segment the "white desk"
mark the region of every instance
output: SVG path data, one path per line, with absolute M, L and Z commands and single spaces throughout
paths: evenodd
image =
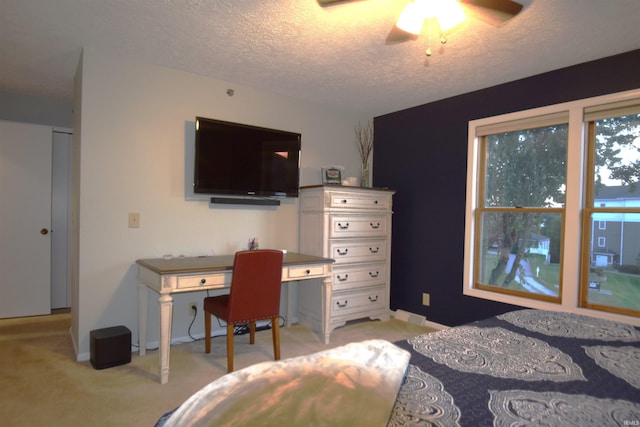
M 168 260 L 162 259 L 142 259 L 135 261 L 138 265 L 138 313 L 139 353 L 142 357 L 146 352 L 149 292 L 153 290 L 158 294 L 160 327 L 159 332 L 159 363 L 160 383 L 168 383 L 173 299 L 172 294 L 178 293 L 230 288 L 234 255 L 222 256 L 173 258 Z M 332 282 L 332 259 L 295 253 L 288 253 L 284 255 L 282 281 L 287 282 L 312 279 L 321 279 L 321 297 L 317 307 L 310 309 L 300 306 L 300 322 L 318 331 L 325 344 L 329 342 L 330 299 Z M 287 323 L 293 317 L 291 296 L 292 292 L 287 291 Z

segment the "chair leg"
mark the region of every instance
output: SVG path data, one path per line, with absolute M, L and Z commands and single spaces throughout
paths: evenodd
M 279 319 L 280 318 L 276 317 L 272 319 L 272 332 L 274 351 L 274 360 L 280 360 L 280 332 Z
M 234 340 L 234 324 L 230 323 L 227 323 L 227 357 L 228 373 L 233 372 L 233 362 Z
M 252 346 L 255 342 L 256 323 L 255 321 L 251 321 L 249 327 L 250 325 L 250 343 Z
M 205 353 L 210 353 L 211 349 L 211 318 L 212 316 L 210 312 L 204 311 L 205 325 Z

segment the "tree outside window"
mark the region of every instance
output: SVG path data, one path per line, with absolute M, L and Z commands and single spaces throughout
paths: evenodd
M 529 297 L 555 300 L 560 298 L 560 245 L 564 208 L 564 191 L 566 184 L 567 124 L 558 124 L 549 126 L 484 135 L 481 142 L 484 158 L 484 184 L 482 190 L 483 206 L 476 211 L 481 230 L 476 249 L 479 261 L 476 286 L 498 292 L 524 294 Z

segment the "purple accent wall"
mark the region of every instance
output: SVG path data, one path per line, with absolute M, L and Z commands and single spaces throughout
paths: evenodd
M 375 138 L 373 164 L 373 186 L 395 188 L 392 248 L 391 309 L 401 309 L 424 315 L 431 321 L 452 326 L 461 324 L 509 311 L 520 307 L 464 296 L 462 292 L 465 220 L 468 121 L 491 116 L 607 94 L 640 88 L 640 49 L 515 81 L 374 118 Z M 422 292 L 431 293 L 431 307 L 422 306 Z

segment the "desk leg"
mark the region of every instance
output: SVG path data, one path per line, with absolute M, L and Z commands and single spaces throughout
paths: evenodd
M 332 277 L 325 277 L 322 281 L 322 327 L 321 336 L 324 340 L 324 344 L 329 344 L 330 334 L 330 324 L 331 316 L 330 309 L 332 290 Z
M 159 357 L 160 383 L 165 385 L 168 381 L 169 373 L 170 347 L 172 317 L 173 299 L 171 295 L 161 295 L 158 300 L 159 301 L 160 317 L 160 334 Z
M 294 304 L 293 295 L 293 282 L 289 281 L 286 283 L 287 295 L 286 318 L 285 323 L 285 327 L 291 326 L 293 319 L 293 308 Z
M 138 283 L 138 335 L 139 355 L 143 357 L 146 353 L 147 332 L 148 312 L 148 301 L 149 289 L 144 283 Z

